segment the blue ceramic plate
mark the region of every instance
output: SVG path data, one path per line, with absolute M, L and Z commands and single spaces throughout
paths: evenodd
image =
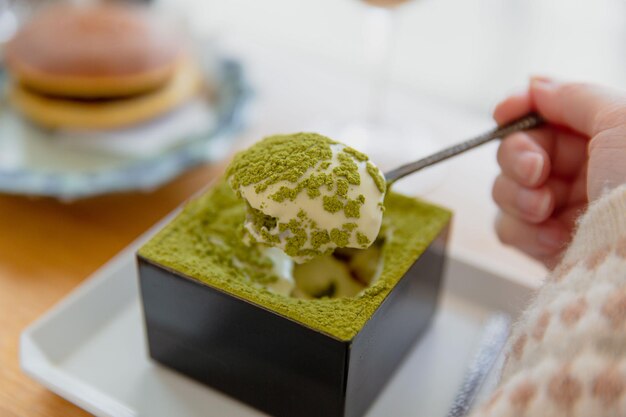
M 65 200 L 72 200 L 106 193 L 135 190 L 150 190 L 177 176 L 186 170 L 201 163 L 219 160 L 229 152 L 233 136 L 244 126 L 244 108 L 250 94 L 240 63 L 229 59 L 219 59 L 207 73 L 216 89 L 211 102 L 207 107 L 207 118 L 213 121 L 203 130 L 187 133 L 173 133 L 187 136 L 174 139 L 166 148 L 140 155 L 136 152 L 124 155 L 123 148 L 114 154 L 95 149 L 67 146 L 67 143 L 77 143 L 76 138 L 67 138 L 67 132 L 45 130 L 32 125 L 21 117 L 4 101 L 0 102 L 0 192 L 21 195 L 53 197 Z M 140 140 L 142 125 L 129 130 L 129 141 Z M 118 143 L 123 139 L 124 131 L 114 133 Z M 145 127 L 153 132 L 160 129 L 149 122 Z

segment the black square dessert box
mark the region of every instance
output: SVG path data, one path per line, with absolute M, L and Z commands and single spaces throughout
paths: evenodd
M 412 266 L 353 340 L 343 341 L 305 326 L 259 306 L 139 257 L 139 273 L 150 356 L 157 361 L 272 415 L 290 417 L 346 416 L 351 417 L 363 415 L 409 350 L 427 327 L 435 310 L 443 271 L 446 236 L 446 228 Z
M 387 228 L 382 249 L 382 271 L 376 283 L 355 298 L 300 300 L 273 293 L 246 278 L 264 263 L 242 265 L 239 258 L 254 249 L 243 245 L 235 232 L 245 217 L 245 208 L 226 184 L 218 184 L 203 196 L 189 203 L 182 213 L 138 251 L 139 277 L 149 352 L 152 359 L 269 414 L 284 417 L 357 417 L 365 413 L 411 348 L 425 331 L 435 311 L 442 278 L 450 212 L 432 205 L 392 193 L 386 199 Z

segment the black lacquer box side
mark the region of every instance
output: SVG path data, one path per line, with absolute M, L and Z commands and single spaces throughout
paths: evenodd
M 208 286 L 139 257 L 140 286 L 150 355 L 154 360 L 221 391 L 272 415 L 289 417 L 343 416 L 348 343 L 330 337 L 248 302 Z
M 448 231 L 447 226 L 405 274 L 353 341 L 349 361 L 349 373 L 347 383 L 345 417 L 361 417 L 377 397 L 407 354 L 426 330 L 436 310 L 445 264 L 445 253 Z

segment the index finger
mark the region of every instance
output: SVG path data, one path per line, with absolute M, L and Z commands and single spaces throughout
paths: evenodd
M 532 104 L 530 95 L 528 91 L 524 91 L 510 96 L 498 104 L 494 110 L 493 117 L 500 126 L 527 114 L 534 110 Z
M 540 78 L 531 79 L 529 91 L 532 105 L 548 121 L 558 125 L 565 126 L 582 134 L 592 137 L 604 130 L 609 129 L 626 122 L 626 100 L 624 96 L 615 90 L 596 85 L 577 83 L 562 83 Z
M 566 127 L 586 136 L 592 137 L 604 130 L 610 129 L 620 124 L 626 124 L 626 96 L 614 90 L 596 85 L 577 83 L 561 83 L 545 78 L 536 77 L 531 80 L 528 91 L 508 97 L 495 108 L 494 117 L 499 124 L 505 123 L 532 111 L 537 111 L 550 123 Z

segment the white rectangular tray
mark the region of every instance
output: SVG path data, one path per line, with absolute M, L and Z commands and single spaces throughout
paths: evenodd
M 21 366 L 26 373 L 56 393 L 97 416 L 118 417 L 145 417 L 254 416 L 260 413 L 233 399 L 155 363 L 148 358 L 137 283 L 134 252 L 154 232 L 149 232 L 102 268 L 66 298 L 23 332 L 20 350 Z M 477 267 L 457 256 L 450 256 L 447 268 L 445 289 L 440 308 L 430 329 L 409 355 L 369 411 L 367 416 L 445 416 L 457 390 L 468 362 L 476 349 L 484 320 L 491 312 L 502 311 L 516 317 L 520 307 L 530 295 L 530 289 Z

